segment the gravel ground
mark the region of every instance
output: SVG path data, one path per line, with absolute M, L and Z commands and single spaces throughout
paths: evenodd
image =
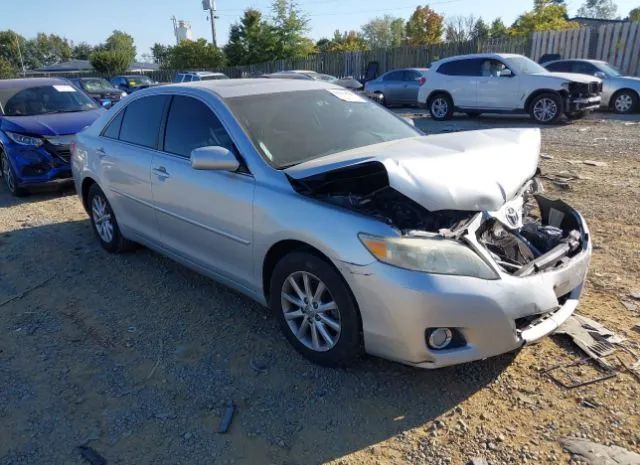
M 242 296 L 146 249 L 115 257 L 100 249 L 77 197 L 72 194 L 40 194 L 21 199 L 10 198 L 2 184 L 0 196 L 0 464 L 83 464 L 77 445 L 88 444 L 112 464 L 465 464 L 474 456 L 483 456 L 492 464 L 541 464 L 580 463 L 562 450 L 556 440 L 570 434 L 640 452 L 640 383 L 628 374 L 573 390 L 562 389 L 541 373 L 542 369 L 580 356 L 567 341 L 554 337 L 515 353 L 472 364 L 433 371 L 421 371 L 370 357 L 348 370 L 324 369 L 308 363 L 289 347 L 268 311 Z M 573 175 L 568 189 L 545 183 L 553 196 L 561 196 L 584 212 L 594 237 L 595 249 L 588 285 L 579 310 L 637 343 L 640 335 L 630 328 L 640 322 L 640 303 L 628 295 L 640 289 L 640 117 L 620 119 L 598 115 L 582 121 L 543 129 L 543 173 Z M 430 133 L 502 126 L 529 126 L 527 120 L 510 118 L 457 119 L 438 124 L 411 111 L 419 127 Z M 215 432 L 229 400 L 238 407 L 228 434 Z M 606 163 L 600 166 L 585 165 L 584 159 Z

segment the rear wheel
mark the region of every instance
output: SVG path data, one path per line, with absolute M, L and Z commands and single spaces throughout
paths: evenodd
M 347 285 L 337 271 L 328 263 L 316 255 L 306 252 L 294 252 L 281 259 L 274 269 L 270 285 L 270 304 L 285 336 L 295 349 L 314 363 L 330 366 L 342 366 L 352 362 L 362 353 L 359 313 L 354 299 Z
M 638 107 L 638 95 L 634 92 L 630 90 L 622 90 L 613 95 L 611 106 L 614 112 L 620 114 L 626 114 L 634 112 Z
M 26 195 L 27 191 L 19 186 L 14 172 L 9 161 L 7 156 L 4 152 L 0 150 L 0 171 L 3 179 L 7 188 L 11 194 L 17 197 Z
M 111 253 L 120 253 L 132 249 L 135 244 L 131 241 L 127 240 L 122 234 L 119 227 L 114 213 L 106 197 L 103 192 L 97 184 L 93 184 L 89 190 L 87 202 L 91 219 L 93 229 L 101 244 L 104 249 Z
M 543 94 L 536 96 L 532 101 L 530 105 L 530 115 L 533 120 L 541 124 L 552 124 L 556 122 L 563 113 L 563 105 L 560 96 L 552 93 L 543 93 Z
M 442 121 L 450 119 L 453 115 L 454 110 L 453 106 L 453 102 L 450 96 L 444 93 L 440 93 L 431 97 L 428 105 L 430 114 L 433 119 L 438 121 Z

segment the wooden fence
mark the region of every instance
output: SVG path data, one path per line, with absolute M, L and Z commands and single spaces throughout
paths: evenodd
M 640 22 L 623 22 L 604 25 L 597 28 L 584 28 L 561 31 L 535 32 L 532 36 L 530 57 L 537 61 L 545 54 L 556 53 L 563 58 L 586 58 L 606 61 L 620 69 L 626 75 L 640 76 Z

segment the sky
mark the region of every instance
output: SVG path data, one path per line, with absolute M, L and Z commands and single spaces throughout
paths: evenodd
M 20 0 L 11 8 L 3 8 L 0 17 L 0 30 L 12 29 L 28 38 L 34 37 L 38 32 L 53 33 L 66 37 L 76 43 L 84 41 L 94 45 L 103 42 L 114 29 L 125 31 L 134 37 L 139 58 L 148 53 L 154 42 L 175 45 L 171 16 L 191 22 L 193 37 L 211 39 L 210 26 L 200 0 L 109 0 L 101 2 L 94 0 Z M 336 29 L 345 30 L 356 29 L 374 17 L 389 14 L 407 19 L 416 6 L 426 3 L 406 0 L 298 0 L 299 6 L 309 16 L 310 22 L 309 36 L 316 40 L 325 37 L 331 37 Z M 531 8 L 534 0 L 433 0 L 427 3 L 434 9 L 445 16 L 470 15 L 480 16 L 489 21 L 501 16 L 507 25 L 511 24 L 520 13 Z M 249 7 L 257 8 L 265 14 L 269 13 L 270 0 L 217 0 L 218 17 L 216 21 L 218 44 L 223 45 L 227 40 L 230 25 L 238 21 L 244 10 Z M 640 0 L 616 0 L 621 15 L 626 16 L 631 9 L 639 4 Z M 573 15 L 583 0 L 568 0 L 569 14 Z M 0 0 L 0 4 L 10 2 L 14 0 Z

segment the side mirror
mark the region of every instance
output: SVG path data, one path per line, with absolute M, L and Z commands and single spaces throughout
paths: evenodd
M 507 68 L 508 69 L 503 69 L 499 74 L 500 77 L 512 77 L 514 76 L 511 70 Z
M 239 168 L 240 164 L 234 154 L 229 150 L 223 147 L 217 146 L 208 146 L 195 149 L 191 152 L 191 165 L 193 169 L 202 170 L 236 171 Z
M 596 71 L 594 74 L 594 76 L 601 79 L 605 79 L 607 77 L 606 73 L 605 73 L 601 71 Z

